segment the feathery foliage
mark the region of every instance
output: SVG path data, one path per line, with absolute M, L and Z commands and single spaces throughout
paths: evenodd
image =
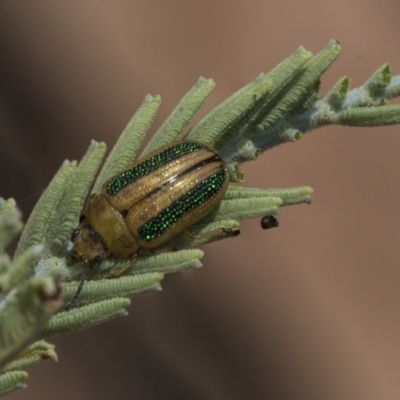
M 96 194 L 100 191 L 103 183 L 122 169 L 136 157 L 142 140 L 155 116 L 161 101 L 160 97 L 148 95 L 129 123 L 105 161 L 106 144 L 93 141 L 81 162 L 64 162 L 33 210 L 21 235 L 16 253 L 12 260 L 5 252 L 6 246 L 22 231 L 21 215 L 13 199 L 0 201 L 0 396 L 24 386 L 28 375 L 25 370 L 48 358 L 58 360 L 53 346 L 42 339 L 82 329 L 118 316 L 126 315 L 130 297 L 140 293 L 159 290 L 164 274 L 201 266 L 202 251 L 193 247 L 205 242 L 196 238 L 179 235 L 174 242 L 181 250 L 149 255 L 140 254 L 132 268 L 125 268 L 127 260 L 107 259 L 96 268 L 87 271 L 87 280 L 76 305 L 66 312 L 63 308 L 77 290 L 82 273 L 82 264 L 73 264 L 69 256 L 71 231 L 78 225 L 80 213 L 90 189 Z M 142 156 L 170 142 L 186 138 L 203 142 L 215 148 L 227 163 L 231 182 L 243 182 L 240 164 L 256 159 L 261 153 L 283 143 L 298 141 L 302 135 L 319 127 L 334 124 L 353 126 L 380 126 L 400 123 L 400 105 L 387 105 L 389 100 L 400 95 L 400 76 L 392 77 L 389 65 L 380 67 L 363 86 L 350 90 L 349 77 L 342 77 L 324 97 L 320 98 L 319 87 L 321 76 L 341 52 L 337 41 L 332 41 L 316 55 L 301 47 L 269 73 L 260 75 L 257 79 L 235 93 L 202 119 L 186 134 L 188 126 L 213 89 L 215 83 L 210 79 L 200 78 L 194 87 L 187 93 L 144 150 Z M 252 188 L 230 185 L 219 207 L 190 228 L 195 233 L 213 232 L 219 228 L 237 229 L 242 219 L 278 214 L 281 207 L 311 202 L 312 191 L 311 187 L 283 188 Z M 211 235 L 206 241 L 221 239 Z

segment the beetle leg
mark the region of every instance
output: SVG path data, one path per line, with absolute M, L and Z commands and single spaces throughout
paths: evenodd
M 115 267 L 110 270 L 107 276 L 107 278 L 115 278 L 120 276 L 131 268 L 136 261 L 137 259 L 137 253 L 134 253 L 130 260 L 125 263 L 121 266 Z
M 186 238 L 199 243 L 207 243 L 223 239 L 225 238 L 238 236 L 240 234 L 240 230 L 236 229 L 220 227 L 207 232 L 201 233 L 197 233 L 191 232 L 187 230 L 180 233 Z

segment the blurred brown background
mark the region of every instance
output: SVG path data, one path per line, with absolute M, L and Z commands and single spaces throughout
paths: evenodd
M 285 145 L 263 155 L 257 162 L 245 166 L 246 184 L 263 187 L 310 185 L 315 189 L 313 204 L 282 209 L 279 229 L 263 232 L 257 220 L 243 223 L 241 237 L 207 246 L 204 268 L 166 277 L 162 293 L 147 294 L 133 299 L 129 316 L 56 341 L 60 363 L 48 362 L 31 370 L 28 389 L 9 395 L 10 399 L 198 399 L 311 399 L 394 400 L 400 398 L 400 320 L 399 169 L 400 127 L 357 129 L 330 127 L 306 135 L 299 143 Z M 182 1 L 5 1 L 0 2 L 0 195 L 16 198 L 26 217 L 64 158 L 80 159 L 92 138 L 112 145 L 147 93 L 161 94 L 163 102 L 154 130 L 201 75 L 215 79 L 218 86 L 204 109 L 208 110 L 263 71 L 267 71 L 302 45 L 316 53 L 333 37 L 341 42 L 344 52 L 323 78 L 323 94 L 342 75 L 351 75 L 353 86 L 361 85 L 383 62 L 390 62 L 394 73 L 400 73 L 400 44 L 399 2 L 386 0 L 288 1 Z

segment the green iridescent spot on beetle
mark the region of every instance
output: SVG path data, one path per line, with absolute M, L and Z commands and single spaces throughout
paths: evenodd
M 74 260 L 87 262 L 100 261 L 106 257 L 126 258 L 136 255 L 139 249 L 156 250 L 164 247 L 176 236 L 204 217 L 220 203 L 228 187 L 229 179 L 226 165 L 216 151 L 204 144 L 192 141 L 183 141 L 170 144 L 127 166 L 127 168 L 104 183 L 101 193 L 90 195 L 82 215 L 80 224 L 71 237 L 74 244 L 72 254 Z M 237 235 L 239 231 L 226 232 L 232 236 Z

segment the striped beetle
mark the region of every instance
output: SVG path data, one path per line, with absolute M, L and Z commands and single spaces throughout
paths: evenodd
M 82 215 L 79 227 L 73 233 L 71 239 L 73 243 L 72 257 L 75 261 L 98 262 L 109 256 L 118 258 L 135 257 L 139 249 L 156 250 L 166 246 L 169 241 L 205 216 L 219 204 L 228 187 L 229 179 L 226 165 L 216 151 L 203 143 L 192 141 L 180 141 L 165 146 L 143 158 L 127 166 L 127 168 L 104 183 L 101 193 L 90 195 Z M 225 230 L 223 234 L 234 236 L 239 234 L 239 230 Z

